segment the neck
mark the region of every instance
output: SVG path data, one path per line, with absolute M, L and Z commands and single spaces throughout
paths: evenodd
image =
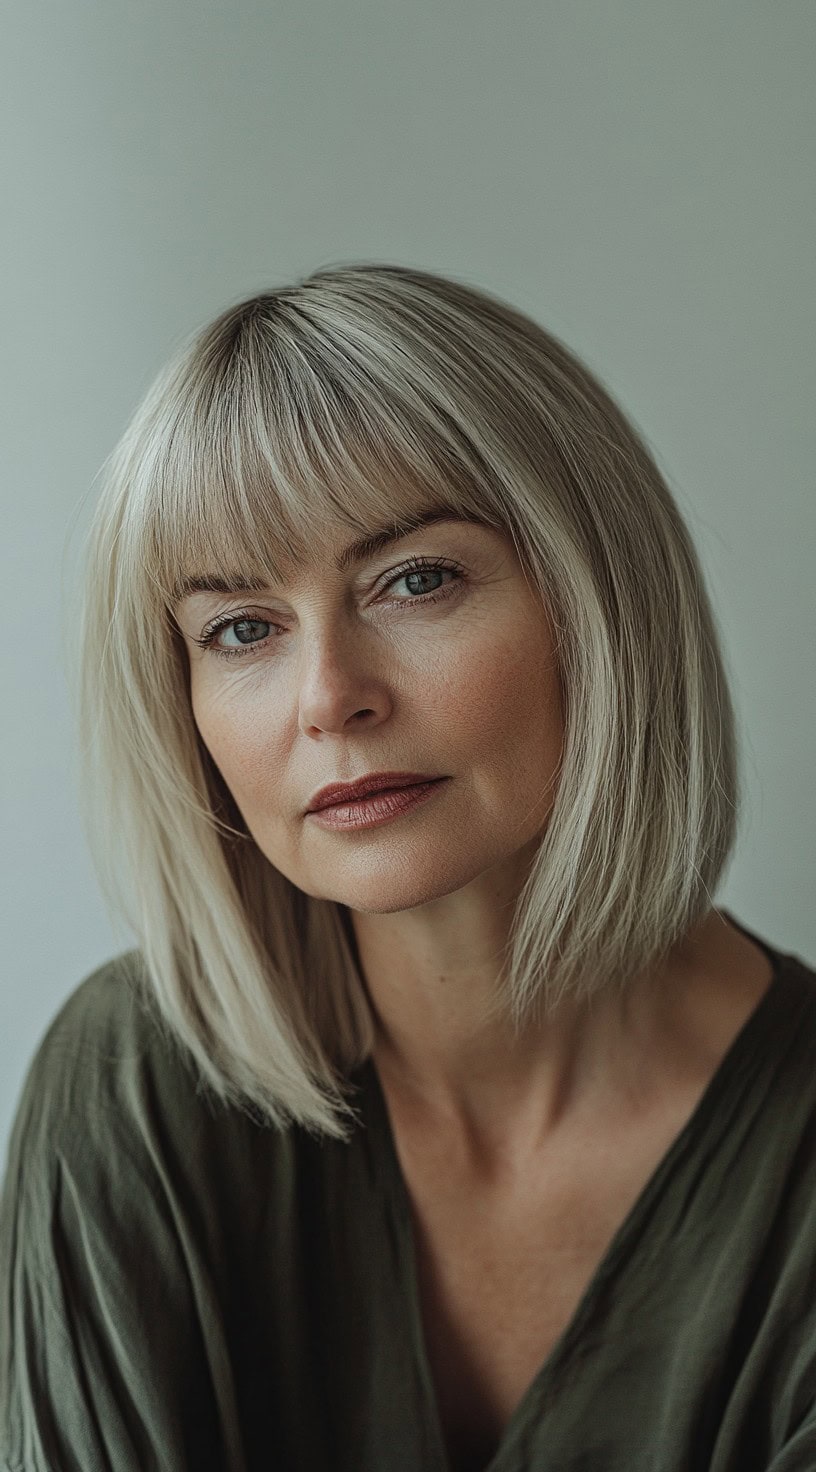
M 516 1033 L 503 1021 L 480 1022 L 464 985 L 443 985 L 433 994 L 420 987 L 411 996 L 405 987 L 369 986 L 377 1031 L 373 1057 L 387 1097 L 412 1129 L 441 1131 L 457 1150 L 482 1167 L 502 1159 L 528 1157 L 569 1124 L 596 1119 L 607 1111 L 640 1115 L 669 1089 L 692 1088 L 715 1067 L 718 1056 L 771 979 L 768 958 L 713 909 L 674 951 L 660 973 L 641 978 L 622 994 L 598 995 L 590 1005 L 565 1002 L 539 1022 Z

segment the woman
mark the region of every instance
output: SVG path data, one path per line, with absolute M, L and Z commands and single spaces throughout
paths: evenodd
M 6 1468 L 332 1472 L 800 1471 L 816 1466 L 816 1009 L 815 972 L 712 905 L 736 836 L 735 726 L 712 613 L 689 536 L 649 450 L 601 385 L 560 342 L 517 311 L 466 284 L 390 265 L 325 269 L 229 309 L 185 346 L 146 397 L 110 462 L 89 545 L 79 693 L 89 833 L 104 886 L 140 941 L 80 983 L 59 1012 L 33 1059 L 15 1119 L 2 1202 L 2 1425 Z

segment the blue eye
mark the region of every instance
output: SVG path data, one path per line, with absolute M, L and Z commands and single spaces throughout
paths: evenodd
M 446 566 L 432 565 L 428 563 L 421 564 L 404 569 L 401 573 L 389 580 L 385 587 L 390 587 L 395 583 L 403 581 L 407 582 L 409 578 L 420 579 L 447 571 L 453 573 L 453 569 Z M 432 594 L 442 590 L 438 588 L 429 590 L 414 597 L 409 600 L 397 600 L 400 601 L 415 602 L 424 601 Z M 412 592 L 419 593 L 415 587 Z
M 228 628 L 235 630 L 239 629 L 256 628 L 272 628 L 277 627 L 268 621 L 246 617 L 242 617 L 238 619 L 232 620 L 227 625 L 221 625 L 221 629 Z M 250 648 L 256 642 L 262 642 L 259 640 L 250 640 L 245 643 L 244 647 Z M 217 628 L 214 632 L 214 634 L 221 631 Z M 229 652 L 235 652 L 234 649 Z M 223 650 L 219 652 L 227 652 Z
M 425 607 L 448 597 L 458 590 L 457 585 L 463 581 L 463 574 L 460 568 L 444 559 L 430 559 L 414 558 L 386 582 L 386 588 L 411 577 L 424 577 L 436 572 L 449 572 L 452 576 L 452 582 L 436 589 L 407 598 L 388 600 L 393 605 L 408 608 L 415 606 Z M 221 646 L 214 641 L 223 629 L 257 627 L 269 629 L 282 628 L 268 619 L 259 617 L 255 611 L 247 609 L 215 620 L 204 630 L 201 636 L 192 640 L 198 646 L 226 658 L 241 657 L 265 649 L 269 636 L 250 641 L 240 648 Z

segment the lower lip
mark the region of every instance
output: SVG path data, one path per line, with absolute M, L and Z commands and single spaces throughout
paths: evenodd
M 447 779 L 443 778 L 432 781 L 381 792 L 353 802 L 333 805 L 326 808 L 312 811 L 307 814 L 309 818 L 323 827 L 336 830 L 353 830 L 372 827 L 385 823 L 424 802 L 436 792 Z

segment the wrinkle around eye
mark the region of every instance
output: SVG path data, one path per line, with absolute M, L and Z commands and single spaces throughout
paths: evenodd
M 276 638 L 285 636 L 288 629 L 264 612 L 262 616 L 257 609 L 241 609 L 218 617 L 197 636 L 192 636 L 192 641 L 204 654 L 211 653 L 227 659 L 240 658 L 256 649 L 262 653 Z M 389 618 L 399 619 L 406 612 L 413 614 L 447 602 L 458 602 L 468 589 L 469 581 L 467 574 L 457 566 L 443 566 L 427 570 L 450 574 L 451 581 L 412 598 L 382 598 L 375 600 L 374 608 L 381 603 Z M 248 643 L 230 646 L 220 646 L 217 641 L 221 635 L 241 623 L 265 625 L 274 632 Z M 408 568 L 394 575 L 387 586 L 399 582 L 418 569 Z

